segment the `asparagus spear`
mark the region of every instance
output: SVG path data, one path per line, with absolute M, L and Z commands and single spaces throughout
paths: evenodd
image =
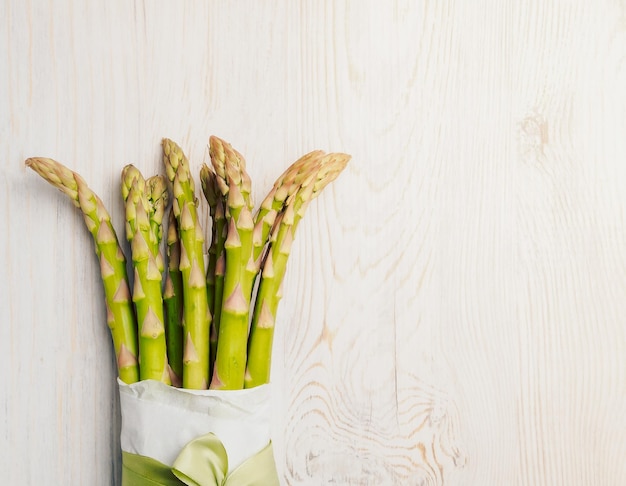
M 295 192 L 292 192 L 286 201 L 283 210 L 279 215 L 270 237 L 270 246 L 265 259 L 255 303 L 248 345 L 248 358 L 245 379 L 245 388 L 251 388 L 269 382 L 270 374 L 272 345 L 277 309 L 282 296 L 281 287 L 286 270 L 287 262 L 297 227 L 310 201 L 319 195 L 323 189 L 339 175 L 351 158 L 344 154 L 329 154 L 322 158 L 312 157 L 297 171 L 302 175 L 302 179 Z
M 168 363 L 171 371 L 170 375 L 172 384 L 178 387 L 182 386 L 183 368 L 183 292 L 182 275 L 179 268 L 180 260 L 180 242 L 176 219 L 172 208 L 169 213 L 169 218 L 167 242 L 168 252 L 168 273 L 166 279 L 164 291 L 164 299 L 166 318 L 166 336 Z
M 214 361 L 216 356 L 219 326 L 221 312 L 224 278 L 225 264 L 224 245 L 226 237 L 225 214 L 225 199 L 220 191 L 215 172 L 205 164 L 202 165 L 200 175 L 202 190 L 209 205 L 212 222 L 212 233 L 206 277 L 209 308 L 213 317 L 210 332 L 210 359 L 209 376 L 213 376 Z
M 250 179 L 245 169 L 245 159 L 227 143 L 212 135 L 209 150 L 212 164 L 215 170 L 217 185 L 226 201 L 226 213 L 227 235 L 224 245 L 225 269 L 221 313 L 218 332 L 217 350 L 211 384 L 211 389 L 239 389 L 243 388 L 246 359 L 250 298 L 256 272 L 252 255 L 252 233 L 254 226 L 252 215 L 251 186 Z
M 183 284 L 184 324 L 183 387 L 194 389 L 206 389 L 208 385 L 209 355 L 209 331 L 211 320 L 207 299 L 203 245 L 204 239 L 197 215 L 197 200 L 194 193 L 195 187 L 189 168 L 189 163 L 181 148 L 169 139 L 163 139 L 164 160 L 167 177 L 173 185 L 173 209 L 177 220 L 181 247 L 179 268 L 182 274 Z
M 160 255 L 159 247 L 163 207 L 154 208 L 148 196 L 148 187 L 139 170 L 131 165 L 127 165 L 122 172 L 122 193 L 126 207 L 126 236 L 131 245 L 131 251 L 134 270 L 134 279 L 133 300 L 135 304 L 139 329 L 140 378 L 162 381 L 167 384 L 171 384 L 167 361 L 163 306 L 163 298 L 161 289 L 162 279 L 162 258 L 160 268 L 156 258 Z M 160 207 L 166 192 L 161 190 L 156 198 Z
M 149 215 L 151 230 L 151 235 L 155 236 L 154 247 L 151 248 L 155 255 L 157 266 L 163 278 L 165 271 L 161 243 L 163 235 L 163 220 L 169 200 L 169 195 L 166 178 L 161 175 L 156 175 L 146 179 L 146 194 L 149 204 Z M 173 385 L 178 387 L 182 386 L 182 374 L 176 374 L 169 363 L 169 352 L 166 351 L 167 358 L 166 363 L 166 367 L 169 377 L 169 382 Z M 168 335 L 168 325 L 167 304 L 165 304 L 165 296 L 163 293 L 162 298 L 164 306 L 165 330 L 166 349 L 167 351 Z M 177 328 L 182 330 L 182 320 Z
M 139 378 L 137 355 L 136 321 L 132 306 L 126 271 L 126 261 L 115 232 L 110 220 L 110 216 L 99 197 L 91 190 L 81 176 L 54 160 L 45 158 L 29 158 L 25 164 L 35 171 L 47 181 L 70 197 L 76 207 L 81 209 L 88 229 L 92 235 L 95 243 L 95 250 L 100 262 L 101 275 L 104 286 L 107 315 L 107 323 L 110 328 L 117 360 L 119 376 L 122 381 L 129 384 L 136 382 Z

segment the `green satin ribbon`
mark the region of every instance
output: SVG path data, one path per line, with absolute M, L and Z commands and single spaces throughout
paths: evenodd
M 222 443 L 214 434 L 210 433 L 192 440 L 184 447 L 171 468 L 151 458 L 126 452 L 122 452 L 123 459 L 122 486 L 179 486 L 183 485 L 192 486 L 280 486 L 275 466 L 272 445 L 271 443 L 256 454 L 249 458 L 227 475 L 228 461 L 226 451 Z

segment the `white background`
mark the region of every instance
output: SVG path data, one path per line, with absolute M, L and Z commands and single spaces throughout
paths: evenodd
M 149 175 L 162 171 L 159 142 L 165 135 L 184 146 L 196 171 L 207 159 L 208 135 L 222 136 L 246 156 L 258 203 L 282 169 L 302 154 L 316 148 L 353 154 L 349 168 L 309 209 L 299 229 L 286 278 L 274 351 L 274 440 L 277 465 L 284 484 L 457 485 L 619 485 L 626 479 L 626 7 L 624 0 L 522 1 L 267 1 L 208 2 L 0 0 L 0 315 L 0 477 L 2 484 L 115 485 L 120 475 L 119 416 L 114 363 L 94 248 L 81 217 L 69 201 L 22 164 L 30 156 L 52 156 L 81 173 L 110 209 L 119 235 L 124 238 L 119 173 L 130 162 Z

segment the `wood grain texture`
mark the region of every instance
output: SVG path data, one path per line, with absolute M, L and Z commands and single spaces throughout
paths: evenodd
M 231 141 L 246 157 L 258 202 L 287 163 L 314 148 L 350 152 L 354 157 L 345 173 L 311 206 L 298 232 L 286 278 L 273 359 L 274 441 L 278 470 L 285 485 L 618 485 L 626 479 L 626 249 L 626 3 L 622 0 L 543 2 L 312 1 L 220 2 L 50 2 L 0 0 L 0 207 L 5 229 L 0 235 L 1 286 L 0 366 L 3 370 L 0 478 L 3 484 L 119 484 L 119 413 L 112 351 L 92 243 L 80 216 L 66 199 L 22 166 L 25 157 L 41 155 L 56 158 L 82 174 L 111 210 L 118 233 L 123 231 L 119 171 L 131 162 L 147 173 L 162 171 L 158 144 L 164 135 L 182 143 L 197 170 L 207 158 L 206 143 L 211 133 Z

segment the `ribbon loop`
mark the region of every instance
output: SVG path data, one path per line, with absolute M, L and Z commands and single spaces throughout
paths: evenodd
M 228 468 L 228 460 L 226 451 L 221 441 L 214 434 L 208 433 L 191 441 L 185 446 L 176 459 L 172 468 L 173 474 L 188 486 L 224 486 Z
M 226 451 L 222 443 L 216 435 L 209 433 L 190 441 L 182 450 L 176 459 L 172 468 L 151 458 L 123 451 L 123 473 L 122 482 L 123 486 L 178 486 L 182 485 L 193 486 L 280 486 L 274 460 L 273 451 L 271 442 L 260 451 L 247 459 L 228 475 L 228 459 Z

